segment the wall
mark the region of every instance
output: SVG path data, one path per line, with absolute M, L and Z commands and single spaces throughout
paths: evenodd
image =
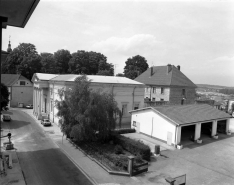
M 28 104 L 33 104 L 33 87 L 31 82 L 27 80 L 19 80 L 12 86 L 11 91 L 11 97 L 10 106 L 13 107 L 18 107 L 18 103 L 23 103 L 25 107 Z M 25 81 L 25 85 L 20 85 L 20 81 Z
M 133 127 L 133 121 L 139 122 L 137 124 L 141 123 L 140 124 L 140 132 L 156 138 L 165 142 L 167 142 L 167 133 L 170 132 L 172 133 L 172 144 L 175 144 L 175 134 L 176 126 L 168 121 L 168 120 L 159 115 L 152 110 L 150 109 L 146 109 L 148 110 L 143 110 L 139 112 L 133 112 L 132 114 L 131 123 L 131 127 L 137 129 L 134 125 Z
M 109 84 L 95 83 L 91 83 L 90 87 L 91 87 L 92 90 L 97 90 L 101 89 L 104 93 L 105 92 L 113 93 L 119 109 L 122 110 L 122 106 L 123 104 L 127 104 L 127 113 L 126 115 L 122 117 L 122 127 L 130 127 L 131 117 L 129 113 L 129 111 L 133 110 L 134 103 L 139 103 L 139 108 L 143 108 L 144 106 L 144 86 L 131 85 L 127 84 L 128 85 L 118 84 Z M 57 82 L 53 88 L 53 84 L 50 84 L 50 88 L 53 89 L 54 100 L 54 101 L 59 100 L 60 100 L 57 91 L 62 88 L 67 88 L 65 89 L 72 88 L 72 83 L 68 83 L 65 85 L 61 82 L 62 83 Z M 54 108 L 54 112 L 50 112 L 50 116 L 51 120 L 52 120 L 54 116 L 54 122 L 58 123 L 59 118 L 56 116 L 57 112 L 57 108 L 55 106 Z M 133 97 L 133 90 L 134 92 L 134 100 Z M 52 99 L 51 95 L 49 99 Z M 51 105 L 51 100 L 50 103 Z
M 170 88 L 169 87 L 157 86 L 150 86 L 149 88 L 148 86 L 148 92 L 146 87 L 145 89 L 145 93 L 144 98 L 147 98 L 148 97 L 152 102 L 154 97 L 155 99 L 155 101 L 161 101 L 161 99 L 164 99 L 164 101 L 169 101 L 170 92 Z M 161 92 L 161 88 L 164 88 L 164 92 L 162 95 Z M 153 88 L 157 88 L 154 90 L 156 90 L 154 94 L 153 89 Z
M 185 98 L 184 104 L 193 104 L 195 101 L 195 97 L 196 99 L 195 95 L 196 91 L 195 93 L 195 88 L 181 87 L 171 87 L 170 94 L 170 104 L 180 105 L 181 103 L 182 98 Z M 182 89 L 185 89 L 186 94 L 184 97 L 182 94 Z

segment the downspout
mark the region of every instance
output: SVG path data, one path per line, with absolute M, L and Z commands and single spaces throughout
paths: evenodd
M 53 124 L 54 122 L 54 80 L 53 82 L 53 92 L 52 90 L 53 96 L 53 100 L 52 104 L 53 110 Z
M 132 96 L 133 98 L 132 106 L 132 110 L 134 110 L 134 97 L 136 86 L 133 88 Z
M 177 144 L 177 137 L 176 137 L 178 133 L 177 134 L 178 130 L 178 126 L 176 124 L 175 137 L 175 148 Z

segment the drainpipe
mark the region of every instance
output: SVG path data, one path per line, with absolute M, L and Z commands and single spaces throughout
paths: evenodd
M 132 105 L 132 110 L 134 110 L 134 95 L 136 87 L 136 85 L 133 89 L 132 96 L 133 100 Z
M 53 92 L 52 90 L 53 96 L 53 101 L 52 105 L 53 109 L 53 124 L 54 122 L 54 80 L 53 82 Z

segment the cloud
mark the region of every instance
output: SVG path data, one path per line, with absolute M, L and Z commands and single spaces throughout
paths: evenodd
M 161 41 L 157 40 L 155 36 L 154 35 L 146 34 L 138 34 L 127 38 L 125 37 L 111 37 L 105 40 L 93 44 L 93 48 L 105 53 L 109 53 L 109 52 L 123 55 L 128 56 L 133 54 L 133 55 L 137 54 L 141 55 L 142 54 L 146 54 L 155 50 L 155 49 L 160 47 Z

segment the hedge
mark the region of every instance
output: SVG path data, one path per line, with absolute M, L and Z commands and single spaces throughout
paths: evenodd
M 113 141 L 117 144 L 121 145 L 123 148 L 131 153 L 136 156 L 140 156 L 145 160 L 150 161 L 151 152 L 149 146 L 148 146 L 143 143 L 139 141 L 134 140 L 121 135 L 115 134 L 113 134 Z

